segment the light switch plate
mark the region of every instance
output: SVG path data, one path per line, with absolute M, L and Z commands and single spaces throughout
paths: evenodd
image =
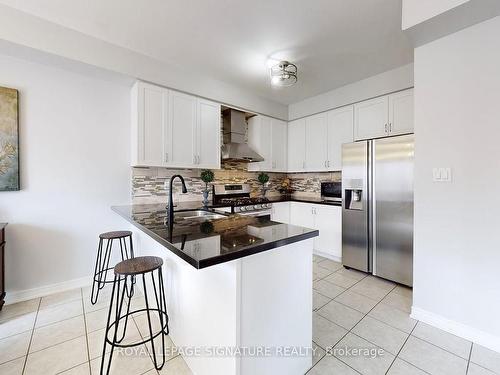
M 451 168 L 447 167 L 440 167 L 438 168 L 433 168 L 432 172 L 433 176 L 433 181 L 436 182 L 451 182 L 452 180 L 452 175 Z

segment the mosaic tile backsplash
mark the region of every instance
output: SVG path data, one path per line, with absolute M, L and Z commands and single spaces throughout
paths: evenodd
M 147 168 L 134 167 L 132 173 L 132 199 L 134 204 L 166 203 L 168 194 L 168 181 L 175 174 L 179 174 L 184 177 L 188 190 L 188 194 L 181 194 L 181 185 L 179 181 L 174 182 L 175 201 L 201 201 L 205 185 L 200 178 L 200 169 L 172 169 L 151 167 Z M 301 196 L 320 196 L 320 182 L 325 181 L 336 181 L 341 179 L 341 172 L 326 172 L 324 173 L 294 173 L 290 174 L 280 173 L 268 173 L 270 179 L 268 183 L 266 196 L 275 196 L 280 195 L 279 190 L 284 180 L 288 178 L 294 195 Z M 213 170 L 215 177 L 214 184 L 237 183 L 249 183 L 252 188 L 251 196 L 259 196 L 261 187 L 257 179 L 259 172 L 248 172 L 246 163 L 230 162 L 223 162 L 220 170 Z

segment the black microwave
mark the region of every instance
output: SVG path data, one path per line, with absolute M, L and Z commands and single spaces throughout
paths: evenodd
M 339 182 L 322 182 L 321 185 L 321 196 L 322 200 L 336 202 L 342 202 L 342 185 L 341 181 L 337 181 Z

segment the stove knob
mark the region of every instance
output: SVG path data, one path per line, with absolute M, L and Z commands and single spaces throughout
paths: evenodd
M 238 208 L 237 207 L 238 211 L 244 212 L 242 211 L 246 211 L 246 207 L 244 206 Z
M 254 205 L 254 207 L 253 207 L 255 210 L 262 209 L 262 205 L 258 204 L 259 205 Z

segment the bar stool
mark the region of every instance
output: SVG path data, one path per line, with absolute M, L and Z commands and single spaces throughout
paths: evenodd
M 154 366 L 158 370 L 162 369 L 165 362 L 165 336 L 169 334 L 168 318 L 162 272 L 163 261 L 160 257 L 144 256 L 122 261 L 114 267 L 114 275 L 113 286 L 106 327 L 100 373 L 109 374 L 114 349 L 118 347 L 125 348 L 151 343 Z M 148 322 L 149 336 L 142 341 L 128 344 L 121 344 L 126 334 L 127 325 L 129 316 L 146 312 Z M 135 280 L 142 274 L 142 283 L 146 307 L 130 311 Z M 150 306 L 146 284 L 146 277 L 150 273 L 154 294 L 154 301 L 157 306 Z M 161 335 L 163 360 L 159 364 L 156 354 L 154 339 Z M 158 332 L 153 332 L 151 319 L 152 315 L 157 313 L 161 328 Z M 109 343 L 111 350 L 105 372 L 104 372 L 106 348 Z M 124 300 L 126 304 L 126 312 L 122 313 L 124 306 Z M 156 270 L 156 281 L 154 275 Z
M 113 283 L 113 280 L 107 280 L 107 275 L 109 270 L 114 268 L 109 266 L 110 259 L 114 240 L 118 240 L 120 248 L 121 256 L 122 261 L 127 259 L 134 258 L 134 253 L 132 241 L 132 231 L 110 231 L 112 232 L 101 233 L 99 236 L 99 242 L 95 266 L 91 296 L 91 303 L 96 305 L 100 290 L 104 288 L 106 284 Z M 106 239 L 106 245 L 103 253 L 103 244 Z M 128 240 L 128 246 L 127 243 L 127 238 Z

